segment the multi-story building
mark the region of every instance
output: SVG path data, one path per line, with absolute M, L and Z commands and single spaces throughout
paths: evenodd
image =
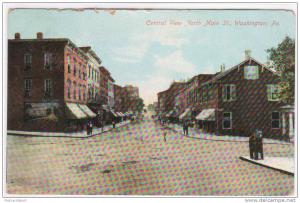
M 8 40 L 8 130 L 29 130 L 52 131 L 75 130 L 82 129 L 86 121 L 96 115 L 86 106 L 87 100 L 87 75 L 86 71 L 87 59 L 86 55 L 70 40 L 65 38 L 59 38 L 43 39 L 43 33 L 37 33 L 37 39 L 21 39 L 20 33 L 15 33 L 15 39 Z
M 139 88 L 135 86 L 131 85 L 125 85 L 124 88 L 128 93 L 128 97 L 133 98 L 139 98 Z
M 113 78 L 112 79 L 111 75 L 109 75 L 108 80 L 108 104 L 109 108 L 112 108 L 113 109 L 115 104 L 114 97 L 114 82 L 115 82 Z
M 157 104 L 158 108 L 157 106 L 158 110 L 158 116 L 163 117 L 165 116 L 166 112 L 166 102 L 167 92 L 166 90 L 161 92 L 160 91 L 157 95 L 158 99 L 158 106 Z
M 185 82 L 172 82 L 172 83 L 168 89 L 166 90 L 165 103 L 165 113 L 166 113 L 165 117 L 170 118 L 168 119 L 173 120 L 176 118 L 177 118 L 178 110 L 174 107 L 176 107 L 175 102 L 176 95 L 183 89 L 185 88 L 186 84 Z
M 131 85 L 125 85 L 123 88 L 123 92 L 124 98 L 123 100 L 124 110 L 132 112 L 136 112 L 137 114 L 139 101 L 140 100 L 139 93 L 139 88 Z
M 122 87 L 116 84 L 114 84 L 114 97 L 115 105 L 114 107 L 116 108 L 114 108 L 116 112 L 121 112 L 123 111 L 122 106 Z
M 100 58 L 97 55 L 91 48 L 90 46 L 86 47 L 80 47 L 81 50 L 86 54 L 88 59 L 87 64 L 87 68 L 86 73 L 87 71 L 88 92 L 88 103 L 94 106 L 100 106 L 100 98 L 99 94 L 100 90 L 100 66 L 102 62 Z
M 213 74 L 200 74 L 193 77 L 188 81 L 187 80 L 186 86 L 184 89 L 185 97 L 183 97 L 181 94 L 181 98 L 187 98 L 186 99 L 186 107 L 185 111 L 181 113 L 180 118 L 181 119 L 190 119 L 190 120 L 194 119 L 201 109 L 201 105 L 200 103 L 199 96 L 201 93 L 201 89 L 200 87 L 203 82 L 205 82 L 210 79 L 215 75 Z
M 262 130 L 264 137 L 277 138 L 285 138 L 282 136 L 287 136 L 284 132 L 288 122 L 282 117 L 281 108 L 283 104 L 280 100 L 279 93 L 278 84 L 280 80 L 279 76 L 273 71 L 253 58 L 246 52 L 245 60 L 231 68 L 221 72 L 206 82 L 201 85 L 201 95 L 198 96 L 201 101 L 201 112 L 195 117 L 199 121 L 202 128 L 208 131 L 216 132 L 218 134 L 228 134 L 233 135 L 248 136 L 257 129 Z M 289 132 L 293 130 L 293 118 L 289 120 Z

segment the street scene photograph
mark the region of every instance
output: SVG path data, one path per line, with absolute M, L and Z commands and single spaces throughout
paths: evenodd
M 94 197 L 284 197 L 286 202 L 293 202 L 297 192 L 297 99 L 295 70 L 296 64 L 296 10 L 276 7 L 276 9 L 186 9 L 148 8 L 145 4 L 143 8 L 114 7 L 71 7 L 78 4 L 62 4 L 58 7 L 23 5 L 7 9 L 6 16 L 7 33 L 3 41 L 7 63 L 3 66 L 7 73 L 7 80 L 3 83 L 6 90 L 5 107 L 7 112 L 3 135 L 4 148 L 3 195 L 9 197 L 19 196 L 28 197 L 74 196 Z

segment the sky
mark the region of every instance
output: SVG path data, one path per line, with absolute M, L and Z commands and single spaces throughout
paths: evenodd
M 240 63 L 244 58 L 244 51 L 250 48 L 252 57 L 264 64 L 267 60 L 267 49 L 275 47 L 287 36 L 295 38 L 296 29 L 295 24 L 295 16 L 293 12 L 281 10 L 163 10 L 119 10 L 115 11 L 107 10 L 91 10 L 77 11 L 71 10 L 17 9 L 9 12 L 7 28 L 9 40 L 14 38 L 14 33 L 20 32 L 23 39 L 36 38 L 36 32 L 44 32 L 44 38 L 68 38 L 78 46 L 91 46 L 101 59 L 103 64 L 110 72 L 118 85 L 125 85 L 130 84 L 138 86 L 142 97 L 146 105 L 152 103 L 157 100 L 157 93 L 167 89 L 172 81 L 179 81 L 186 80 L 197 74 L 214 73 L 220 70 L 220 65 L 225 64 L 226 69 Z

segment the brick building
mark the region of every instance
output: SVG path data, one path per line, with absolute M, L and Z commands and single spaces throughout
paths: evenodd
M 201 84 L 212 78 L 215 74 L 200 74 L 193 77 L 188 81 L 186 83 L 186 87 L 185 85 L 184 92 L 185 96 L 181 95 L 181 99 L 185 98 L 186 106 L 184 111 L 181 111 L 181 115 L 178 117 L 181 119 L 188 119 L 193 120 L 197 114 L 198 114 L 201 109 L 201 105 L 200 103 L 199 96 L 201 93 L 201 87 L 200 89 Z
M 123 107 L 124 111 L 133 113 L 133 112 L 137 113 L 138 111 L 138 106 L 140 98 L 139 95 L 139 88 L 135 86 L 131 85 L 125 85 L 123 88 Z
M 121 112 L 123 111 L 122 100 L 122 94 L 123 88 L 120 86 L 116 84 L 114 84 L 114 96 L 115 104 L 115 108 L 114 108 L 116 112 Z
M 221 134 L 248 136 L 256 129 L 262 129 L 264 137 L 277 138 L 282 138 L 282 125 L 281 108 L 284 104 L 280 101 L 278 85 L 280 79 L 278 75 L 270 69 L 251 57 L 247 51 L 244 61 L 229 69 L 221 72 L 208 81 L 202 84 L 201 89 L 202 94 L 198 96 L 201 101 L 201 112 L 195 117 L 199 121 L 200 127 L 207 131 L 214 132 Z M 290 126 L 293 127 L 292 121 Z
M 53 131 L 65 131 L 82 129 L 86 121 L 96 116 L 86 105 L 87 101 L 87 75 L 86 71 L 87 59 L 86 55 L 70 40 L 65 38 L 59 38 L 43 39 L 43 33 L 37 33 L 37 39 L 21 39 L 20 33 L 15 33 L 15 39 L 8 40 L 8 122 L 7 124 L 8 130 L 22 130 Z

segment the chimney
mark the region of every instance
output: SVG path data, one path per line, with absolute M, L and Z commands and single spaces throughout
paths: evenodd
M 225 64 L 221 64 L 220 68 L 220 72 L 224 72 L 225 70 Z
M 21 37 L 20 33 L 15 33 L 15 39 L 17 40 L 21 39 Z
M 251 56 L 251 50 L 247 49 L 246 51 L 245 49 L 245 60 L 248 60 Z
M 38 32 L 37 35 L 37 39 L 43 39 L 43 33 L 42 32 Z

